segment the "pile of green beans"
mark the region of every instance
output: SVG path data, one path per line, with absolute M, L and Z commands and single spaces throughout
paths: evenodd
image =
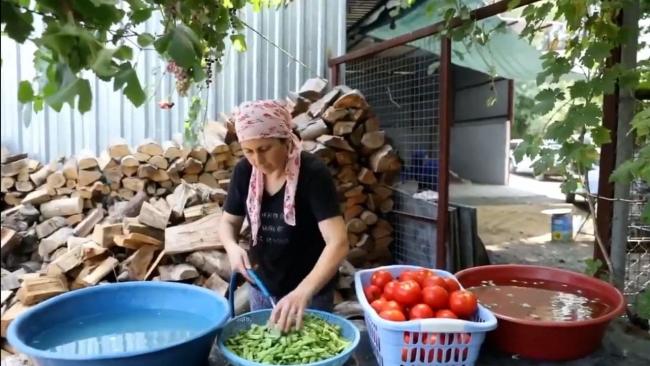
M 339 354 L 349 346 L 350 342 L 340 335 L 341 331 L 340 326 L 330 325 L 321 318 L 307 313 L 303 320 L 303 326 L 300 330 L 296 330 L 283 334 L 271 331 L 268 326 L 263 326 L 254 324 L 249 330 L 243 331 L 229 338 L 226 342 L 226 347 L 236 355 L 247 360 L 259 363 L 273 365 L 297 365 L 317 362 L 329 359 Z

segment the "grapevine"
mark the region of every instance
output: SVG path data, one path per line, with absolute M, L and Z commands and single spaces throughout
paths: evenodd
M 167 71 L 173 75 L 175 79 L 175 87 L 177 92 L 179 96 L 183 97 L 187 96 L 188 91 L 191 85 L 190 75 L 188 70 L 180 66 L 175 61 L 169 60 L 167 63 Z

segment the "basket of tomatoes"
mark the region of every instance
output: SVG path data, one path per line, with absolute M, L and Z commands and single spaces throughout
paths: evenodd
M 374 353 L 380 364 L 410 366 L 425 364 L 441 366 L 445 365 L 472 366 L 476 363 L 483 342 L 487 333 L 497 327 L 497 319 L 490 311 L 479 304 L 473 293 L 465 290 L 450 272 L 405 265 L 394 265 L 358 271 L 355 276 L 355 289 L 360 303 L 365 311 L 365 321 Z

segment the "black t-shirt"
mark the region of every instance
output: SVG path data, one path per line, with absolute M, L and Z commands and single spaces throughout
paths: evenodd
M 285 190 L 284 185 L 275 195 L 269 195 L 265 190 L 262 201 L 260 225 L 257 244 L 250 249 L 251 265 L 258 265 L 257 274 L 273 296 L 282 297 L 295 289 L 314 267 L 326 245 L 318 226 L 319 222 L 341 215 L 337 192 L 334 181 L 326 165 L 318 157 L 306 152 L 301 152 L 301 162 L 295 200 L 296 226 L 291 226 L 285 223 L 283 209 Z M 224 208 L 227 213 L 237 216 L 247 216 L 246 203 L 252 167 L 246 158 L 242 158 L 236 165 L 232 175 Z M 336 285 L 338 274 L 321 291 L 330 290 Z

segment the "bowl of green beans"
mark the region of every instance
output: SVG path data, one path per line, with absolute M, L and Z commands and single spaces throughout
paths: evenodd
M 301 329 L 283 333 L 279 333 L 269 328 L 268 323 L 272 310 L 261 310 L 244 314 L 232 319 L 223 327 L 218 336 L 217 344 L 224 357 L 234 366 L 292 365 L 327 366 L 343 366 L 349 359 L 360 342 L 360 332 L 354 324 L 346 319 L 329 313 L 313 310 L 307 310 L 303 318 L 303 325 Z

